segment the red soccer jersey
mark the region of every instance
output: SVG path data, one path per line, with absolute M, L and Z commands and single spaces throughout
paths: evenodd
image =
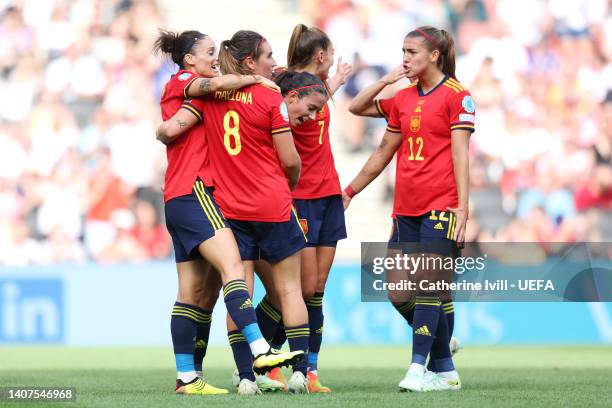
M 413 84 L 397 93 L 391 102 L 377 101 L 377 108 L 382 111 L 384 116 L 385 108 L 390 109 L 387 130 L 391 132 L 402 134 L 402 145 L 398 151 L 397 160 L 393 215 L 416 216 L 422 215 L 432 210 L 444 210 L 448 207 L 457 207 L 458 201 L 451 148 L 451 131 L 457 129 L 466 129 L 474 132 L 475 108 L 473 100 L 469 93 L 459 82 L 452 78 L 445 78 L 442 82 L 425 95 L 417 84 Z
M 327 104 L 317 114 L 315 120 L 310 120 L 297 127 L 292 127 L 291 129 L 296 147 L 302 161 L 302 167 L 299 182 L 293 193 L 293 199 L 312 199 L 341 194 L 340 182 L 335 166 L 329 138 L 330 111 Z
M 208 160 L 208 148 L 203 125 L 199 123 L 188 130 L 175 141 L 166 147 L 168 164 L 165 175 L 164 191 L 164 201 L 166 202 L 173 198 L 191 193 L 193 185 L 197 177 L 201 178 L 206 186 L 212 186 Z M 197 99 L 189 100 L 186 96 L 186 90 L 193 80 L 199 77 L 195 72 L 181 70 L 168 81 L 164 89 L 160 102 L 163 121 L 170 119 L 181 107 L 188 109 L 201 121 L 202 115 L 203 101 Z
M 286 137 L 291 137 L 287 114 L 280 93 L 262 85 L 252 85 L 239 90 L 218 91 L 208 96 L 204 108 L 206 129 L 215 184 L 214 196 L 225 217 L 229 219 L 269 222 L 284 222 L 290 220 L 292 199 L 287 179 L 283 171 L 274 147 L 272 135 L 287 132 Z

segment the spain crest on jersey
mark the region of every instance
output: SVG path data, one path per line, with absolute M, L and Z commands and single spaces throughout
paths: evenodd
M 410 128 L 412 132 L 417 132 L 420 130 L 420 126 L 421 118 L 420 116 L 412 116 L 410 120 Z

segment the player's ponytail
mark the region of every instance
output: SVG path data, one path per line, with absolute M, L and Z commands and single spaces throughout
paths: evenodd
M 321 79 L 307 72 L 297 72 L 286 70 L 276 76 L 274 80 L 281 89 L 281 94 L 285 96 L 292 91 L 296 91 L 299 98 L 312 93 L 315 92 L 319 93 L 328 98 L 327 88 Z
M 439 50 L 439 56 L 436 64 L 440 71 L 448 76 L 456 79 L 455 70 L 455 54 L 454 41 L 452 37 L 448 32 L 429 26 L 422 26 L 408 33 L 406 37 L 422 37 L 427 45 L 429 51 Z
M 223 74 L 233 74 L 248 75 L 253 73 L 244 65 L 245 58 L 250 57 L 254 60 L 257 60 L 263 52 L 262 45 L 266 41 L 264 37 L 255 32 L 246 30 L 240 30 L 234 34 L 230 40 L 225 40 L 221 42 L 219 54 L 219 61 L 221 70 Z
M 184 69 L 184 58 L 186 54 L 191 52 L 194 46 L 199 40 L 203 39 L 206 35 L 198 31 L 191 30 L 178 33 L 161 29 L 160 28 L 159 34 L 154 44 L 153 49 L 154 53 L 158 54 L 160 52 L 167 55 L 178 65 L 180 69 Z
M 296 69 L 302 69 L 309 65 L 318 50 L 323 49 L 325 52 L 332 43 L 326 33 L 315 27 L 308 27 L 303 24 L 298 24 L 294 29 L 290 38 L 287 56 L 287 62 L 289 70 Z

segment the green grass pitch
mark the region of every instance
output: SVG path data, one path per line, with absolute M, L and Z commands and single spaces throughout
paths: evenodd
M 612 346 L 467 347 L 454 357 L 463 382 L 462 391 L 417 394 L 398 392 L 397 384 L 402 379 L 409 362 L 409 349 L 400 347 L 323 347 L 319 369 L 322 381 L 334 390 L 330 395 L 290 395 L 281 393 L 256 396 L 238 396 L 232 388 L 230 395 L 214 396 L 178 396 L 173 394 L 174 374 L 171 348 L 75 348 L 31 347 L 0 347 L 0 386 L 71 386 L 77 389 L 77 401 L 69 403 L 12 403 L 0 402 L 0 406 L 21 408 L 29 406 L 104 407 L 294 407 L 420 407 L 582 407 L 612 406 Z M 232 358 L 228 347 L 211 347 L 205 361 L 205 376 L 213 385 L 231 388 Z

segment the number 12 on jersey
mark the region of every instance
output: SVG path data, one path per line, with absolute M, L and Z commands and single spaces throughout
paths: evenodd
M 415 138 L 411 136 L 407 139 L 408 143 L 407 150 L 409 149 L 409 155 L 407 159 L 411 161 L 413 160 L 420 161 L 424 160 L 422 153 L 424 142 L 423 138 L 419 136 Z M 414 154 L 416 149 L 416 155 Z

